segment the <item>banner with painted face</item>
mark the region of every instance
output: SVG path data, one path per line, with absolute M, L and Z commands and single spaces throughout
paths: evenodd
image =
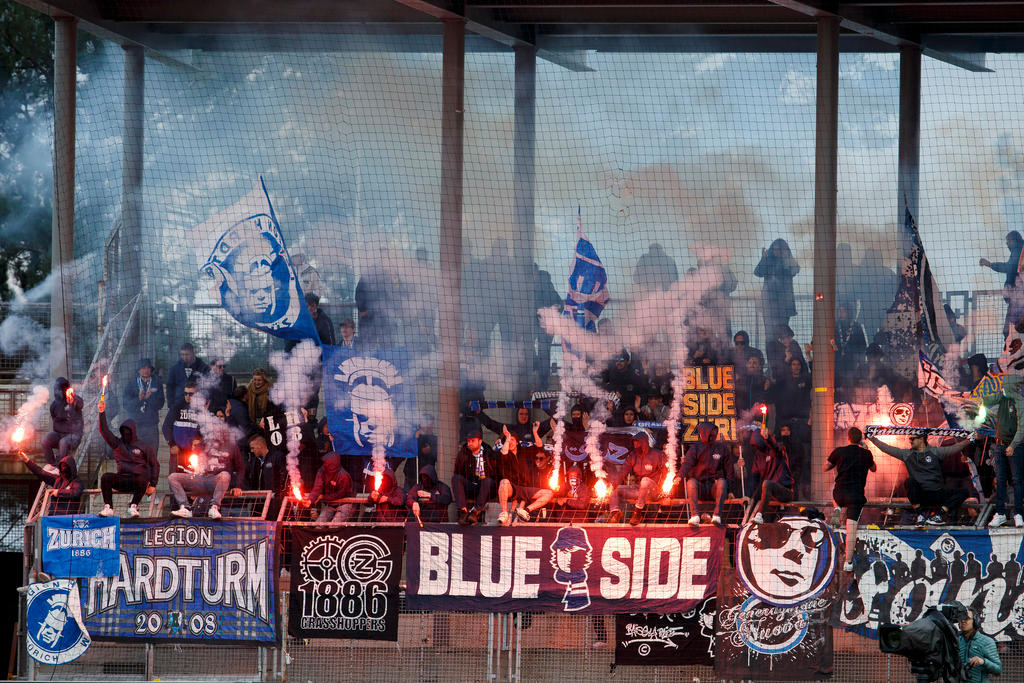
M 712 665 L 714 661 L 714 622 L 716 610 L 716 598 L 712 597 L 703 601 L 695 608 L 686 612 L 660 615 L 652 614 L 638 614 L 616 615 L 615 665 L 664 666 Z
M 95 640 L 226 642 L 266 643 L 278 641 L 278 607 L 276 603 L 275 524 L 270 522 L 231 520 L 170 520 L 122 524 L 119 570 L 115 577 L 82 579 L 82 615 L 90 634 Z
M 771 680 L 802 680 L 826 678 L 831 675 L 833 657 L 832 628 L 829 622 L 835 591 L 834 579 L 838 545 L 830 529 L 823 521 L 796 517 L 784 517 L 776 523 L 747 525 L 737 535 L 735 569 L 722 570 L 715 633 L 716 653 L 715 674 L 725 678 Z
M 406 376 L 409 360 L 405 349 L 390 349 L 373 351 L 360 351 L 338 346 L 323 346 L 324 368 L 323 383 L 327 408 L 327 423 L 337 452 L 357 456 L 371 456 L 375 444 L 383 444 L 387 457 L 415 457 L 417 450 L 415 435 L 416 410 L 414 390 Z
M 977 625 L 982 632 L 998 640 L 1024 640 L 1024 587 L 1021 567 L 1024 550 L 1024 535 L 1019 529 L 919 530 L 894 530 L 862 529 L 858 531 L 853 571 L 846 579 L 833 623 L 860 634 L 876 638 L 879 623 L 905 624 L 920 618 L 928 606 L 955 601 L 975 609 Z
M 415 524 L 406 527 L 407 602 L 411 609 L 421 610 L 497 612 L 542 611 L 588 614 L 684 612 L 695 608 L 716 591 L 725 530 L 717 527 L 687 528 L 635 528 L 605 525 L 562 527 L 549 526 L 491 527 L 462 527 L 428 524 L 421 528 Z
M 292 531 L 292 576 L 289 606 L 289 633 L 296 638 L 337 638 L 394 641 L 398 639 L 399 580 L 402 563 L 403 530 L 398 527 L 372 529 L 359 527 L 335 528 L 329 530 L 294 527 Z
M 599 440 L 599 444 L 605 461 L 618 465 L 622 463 L 632 450 L 632 434 L 624 428 L 614 428 L 601 434 Z M 566 431 L 563 440 L 563 456 L 574 463 L 589 461 L 589 457 L 585 447 L 587 432 L 581 431 Z
M 241 324 L 290 340 L 312 339 L 320 343 L 312 316 L 306 304 L 297 274 L 287 251 L 280 227 L 261 175 L 258 186 L 236 204 L 209 218 L 196 228 L 199 241 L 219 235 L 200 271 L 213 282 L 224 308 Z

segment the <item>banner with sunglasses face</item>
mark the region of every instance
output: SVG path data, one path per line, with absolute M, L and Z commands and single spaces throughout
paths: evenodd
M 796 517 L 784 517 L 776 523 L 744 526 L 737 535 L 735 569 L 722 571 L 718 599 L 719 609 L 716 618 L 716 674 L 725 678 L 786 680 L 803 680 L 830 677 L 832 668 L 833 653 L 830 614 L 835 592 L 834 579 L 838 546 L 830 528 L 822 521 Z
M 1024 640 L 1024 585 L 1021 567 L 1024 554 L 1024 536 L 1019 529 L 955 530 L 882 530 L 862 529 L 858 532 L 853 571 L 847 577 L 834 624 L 876 639 L 879 623 L 905 624 L 920 618 L 927 606 L 955 601 L 974 608 L 978 629 L 991 637 L 1006 640 Z

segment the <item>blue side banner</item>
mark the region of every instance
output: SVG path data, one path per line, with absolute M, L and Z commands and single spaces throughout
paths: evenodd
M 336 451 L 348 455 L 371 456 L 373 445 L 379 441 L 384 444 L 387 457 L 416 457 L 415 425 L 416 418 L 414 390 L 410 380 L 406 375 L 409 364 L 405 349 L 384 349 L 373 351 L 356 351 L 343 347 L 323 345 L 324 369 L 323 383 L 327 408 L 327 421 Z
M 275 526 L 273 522 L 230 520 L 167 520 L 159 522 L 127 523 L 122 526 L 119 571 L 113 578 L 92 578 L 82 584 L 82 614 L 90 635 L 97 640 L 277 642 L 278 624 L 276 597 L 274 541 Z
M 71 578 L 110 577 L 117 575 L 119 560 L 118 553 L 120 542 L 120 521 L 118 517 L 106 518 L 95 515 L 73 515 L 65 516 L 43 517 L 41 521 L 42 529 L 42 563 L 43 571 L 53 576 Z

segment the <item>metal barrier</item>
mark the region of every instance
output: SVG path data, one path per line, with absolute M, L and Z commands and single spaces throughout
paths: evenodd
M 269 491 L 242 491 L 237 495 L 225 495 L 222 499 L 219 509 L 223 517 L 241 519 L 266 519 L 273 493 Z M 164 494 L 151 509 L 151 517 L 163 517 L 166 509 L 168 514 L 174 507 L 172 494 Z M 193 513 L 198 516 L 207 516 L 210 505 L 210 500 L 206 498 L 189 496 L 190 507 Z

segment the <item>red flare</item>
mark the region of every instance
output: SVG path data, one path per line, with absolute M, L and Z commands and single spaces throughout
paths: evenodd
M 11 439 L 14 443 L 19 444 L 24 440 L 25 436 L 25 431 L 24 427 L 19 425 L 11 434 Z
M 69 386 L 66 390 L 65 393 L 66 400 L 69 404 L 73 402 L 75 397 L 75 392 L 73 388 Z
M 189 454 L 188 459 L 189 465 L 192 470 L 197 470 L 199 465 L 199 456 L 195 452 Z
M 667 475 L 662 485 L 662 489 L 663 493 L 668 494 L 671 490 L 673 485 L 674 479 L 673 475 Z
M 761 404 L 760 408 L 759 409 L 762 415 L 766 415 L 767 411 L 767 407 L 765 404 Z
M 292 491 L 293 497 L 299 501 L 304 501 L 303 493 L 298 483 L 292 485 Z
M 549 479 L 549 488 L 553 491 L 558 490 L 559 478 L 559 473 L 558 469 L 553 469 L 551 475 Z
M 104 394 L 108 385 L 109 377 L 108 375 L 104 375 L 102 378 L 102 386 L 103 392 Z
M 600 500 L 606 498 L 608 495 L 608 489 L 604 479 L 600 478 L 596 482 L 594 486 L 594 491 L 596 498 Z
M 377 471 L 374 475 L 374 490 L 379 492 L 382 482 L 382 472 Z

